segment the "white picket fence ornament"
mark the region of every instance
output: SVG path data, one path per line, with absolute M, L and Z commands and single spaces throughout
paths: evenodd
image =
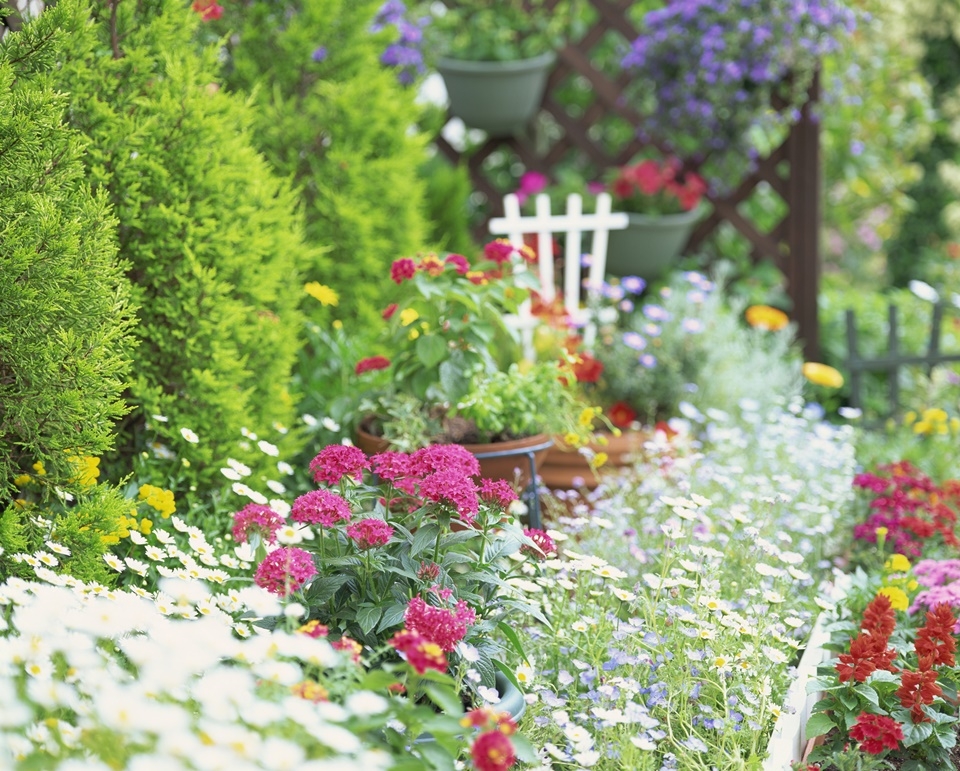
M 535 197 L 536 213 L 532 216 L 522 216 L 518 196 L 509 193 L 504 199 L 504 217 L 490 219 L 489 228 L 492 235 L 505 235 L 513 246 L 522 248 L 524 234 L 536 234 L 540 295 L 545 304 L 552 302 L 557 294 L 554 271 L 553 236 L 559 233 L 565 234 L 563 290 L 564 307 L 576 327 L 583 329 L 584 344 L 589 347 L 595 339 L 596 325 L 590 317 L 589 308 L 600 293 L 605 273 L 609 231 L 628 227 L 628 214 L 611 212 L 611 196 L 607 193 L 599 193 L 595 214 L 584 214 L 582 197 L 578 194 L 568 195 L 566 214 L 552 214 L 549 196 L 542 194 Z M 538 322 L 532 315 L 529 300 L 522 305 L 514 322 L 520 331 L 524 355 L 534 360 L 533 331 Z M 583 267 L 581 256 L 582 234 L 592 232 L 592 245 L 586 282 L 588 301 L 585 308 L 580 301 Z

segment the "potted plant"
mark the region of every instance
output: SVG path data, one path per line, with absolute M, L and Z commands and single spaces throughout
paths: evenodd
M 574 377 L 568 377 L 563 360 L 522 361 L 515 328 L 508 323 L 535 284 L 534 273 L 525 267 L 534 258 L 529 249 L 516 249 L 503 239 L 486 244 L 482 258 L 473 265 L 463 256 L 428 254 L 394 261 L 390 276 L 398 284 L 397 301 L 385 309 L 380 354 L 363 358 L 355 367 L 359 411 L 364 415 L 357 432 L 358 445 L 373 453 L 388 448 L 407 451 L 435 443 L 462 443 L 482 459 L 485 476 L 514 478 L 513 469 L 521 467 L 520 484 L 529 482 L 529 472 L 523 457 L 537 449 L 540 459 L 557 434 L 576 446 L 589 441 L 593 416 Z M 497 460 L 493 456 L 507 456 L 506 467 L 494 471 L 486 462 Z
M 467 126 L 483 130 L 493 136 L 508 136 L 523 128 L 535 115 L 542 100 L 547 78 L 569 23 L 570 6 L 565 1 L 548 8 L 543 0 L 458 0 L 447 5 L 433 3 L 434 17 L 426 32 L 432 48 L 439 53 L 435 63 L 447 89 L 452 114 L 462 119 Z
M 490 704 L 519 716 L 524 704 L 512 670 L 504 664 L 509 649 L 522 661 L 527 658 L 515 633 L 506 625 L 511 614 L 541 615 L 509 581 L 538 573 L 538 562 L 557 551 L 550 537 L 540 530 L 522 529 L 513 515 L 516 493 L 504 480 L 476 480 L 480 467 L 473 455 L 458 445 L 434 445 L 409 453 L 389 451 L 369 456 L 357 447 L 335 444 L 323 448 L 308 465 L 317 486 L 293 500 L 288 523 L 270 507 L 251 503 L 234 515 L 233 537 L 251 553 L 257 585 L 302 608 L 305 632 L 328 638 L 336 648 L 350 652 L 367 667 L 394 674 L 382 684 L 397 682 L 412 700 L 431 691 L 429 671 L 450 673 L 469 706 Z M 397 665 L 401 657 L 416 670 L 419 677 Z
M 671 3 L 646 13 L 639 26 L 641 32 L 621 64 L 632 80 L 629 99 L 643 117 L 640 139 L 651 140 L 682 158 L 708 162 L 708 178 L 726 188 L 776 136 L 782 127 L 796 121 L 822 56 L 837 48 L 839 36 L 851 33 L 855 26 L 854 12 L 839 0 L 798 3 L 788 0 L 765 0 L 759 13 L 745 14 L 743 4 L 726 0 L 694 0 Z
M 617 169 L 607 185 L 613 200 L 614 210 L 629 213 L 629 225 L 626 229 L 610 231 L 607 258 L 607 273 L 616 276 L 638 275 L 650 282 L 660 278 L 673 263 L 685 245 L 701 213 L 699 206 L 708 186 L 698 174 L 684 170 L 677 158 L 659 160 L 648 158 Z

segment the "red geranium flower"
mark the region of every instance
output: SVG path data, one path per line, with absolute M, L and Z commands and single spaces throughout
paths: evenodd
M 619 428 L 627 428 L 637 419 L 637 413 L 625 401 L 618 401 L 611 406 L 607 412 L 607 416 L 613 425 Z
M 880 754 L 887 749 L 895 750 L 903 739 L 902 725 L 891 718 L 886 716 L 863 713 L 857 717 L 856 724 L 849 730 L 849 737 L 861 743 L 860 749 L 870 754 Z

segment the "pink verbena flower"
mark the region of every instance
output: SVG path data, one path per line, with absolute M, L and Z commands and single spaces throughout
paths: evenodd
M 408 604 L 405 616 L 405 624 L 407 629 L 418 632 L 431 642 L 436 643 L 445 652 L 451 652 L 458 642 L 464 638 L 468 627 L 476 622 L 476 614 L 463 600 L 459 601 L 454 609 L 440 608 L 428 605 L 421 597 L 414 597 Z
M 476 486 L 471 478 L 455 470 L 446 470 L 430 474 L 422 479 L 419 486 L 420 496 L 426 500 L 453 505 L 459 517 L 466 523 L 472 523 L 479 509 L 479 504 Z
M 351 478 L 358 482 L 362 482 L 364 470 L 370 468 L 370 462 L 364 452 L 357 447 L 335 444 L 326 447 L 320 451 L 310 463 L 309 467 L 314 475 L 314 480 L 318 483 L 325 483 L 331 485 L 339 484 L 342 478 L 346 476 Z
M 418 450 L 410 456 L 409 473 L 416 476 L 424 476 L 431 473 L 440 471 L 455 470 L 467 476 L 478 476 L 480 472 L 479 462 L 473 454 L 460 445 L 454 444 L 435 444 Z
M 396 634 L 387 642 L 398 651 L 405 655 L 408 663 L 421 675 L 425 673 L 427 669 L 434 669 L 441 672 L 445 672 L 447 667 L 447 660 L 439 645 L 429 640 L 422 634 L 412 630 L 404 629 Z
M 516 249 L 507 239 L 498 239 L 488 243 L 484 247 L 484 253 L 486 258 L 500 265 L 509 262 Z
M 496 504 L 505 509 L 509 507 L 512 502 L 518 499 L 517 495 L 510 483 L 505 480 L 501 479 L 494 480 L 490 479 L 481 479 L 480 484 L 480 495 L 482 499 L 488 502 Z
M 469 272 L 470 268 L 469 262 L 465 256 L 457 254 L 450 254 L 445 258 L 444 263 L 453 265 L 457 273 L 461 275 L 464 275 Z
M 282 547 L 271 552 L 259 565 L 253 578 L 257 585 L 275 594 L 284 597 L 302 587 L 305 582 L 317 573 L 312 557 L 304 550 L 294 547 Z
M 409 258 L 402 258 L 393 262 L 391 268 L 391 279 L 398 284 L 402 284 L 404 280 L 412 278 L 415 274 L 417 270 L 416 262 Z
M 252 535 L 259 534 L 262 540 L 268 543 L 274 543 L 276 539 L 276 533 L 284 524 L 283 519 L 268 506 L 253 503 L 249 503 L 241 511 L 234 513 L 233 537 L 239 543 L 247 543 Z
M 394 533 L 394 528 L 384 521 L 376 518 L 367 518 L 345 528 L 348 537 L 354 540 L 360 549 L 367 549 L 387 544 Z
M 521 552 L 528 554 L 538 559 L 542 559 L 552 554 L 556 554 L 556 546 L 554 541 L 551 536 L 541 529 L 528 528 L 523 531 L 525 536 L 529 538 L 540 550 L 542 554 L 532 549 L 528 546 L 521 547 Z
M 299 497 L 294 501 L 291 512 L 291 518 L 298 522 L 316 524 L 326 527 L 331 527 L 340 521 L 348 521 L 352 518 L 349 503 L 339 495 L 327 490 L 314 490 Z

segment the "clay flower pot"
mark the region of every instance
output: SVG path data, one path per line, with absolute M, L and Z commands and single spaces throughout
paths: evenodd
M 649 434 L 642 430 L 624 430 L 618 437 L 609 432 L 599 432 L 607 439 L 606 444 L 592 442 L 589 446 L 592 451 L 607 453 L 608 461 L 596 471 L 592 469 L 584 455 L 556 440 L 554 446 L 547 452 L 546 459 L 540 469 L 540 475 L 544 484 L 552 490 L 595 489 L 604 473 L 616 472 L 632 465 L 638 457 Z

